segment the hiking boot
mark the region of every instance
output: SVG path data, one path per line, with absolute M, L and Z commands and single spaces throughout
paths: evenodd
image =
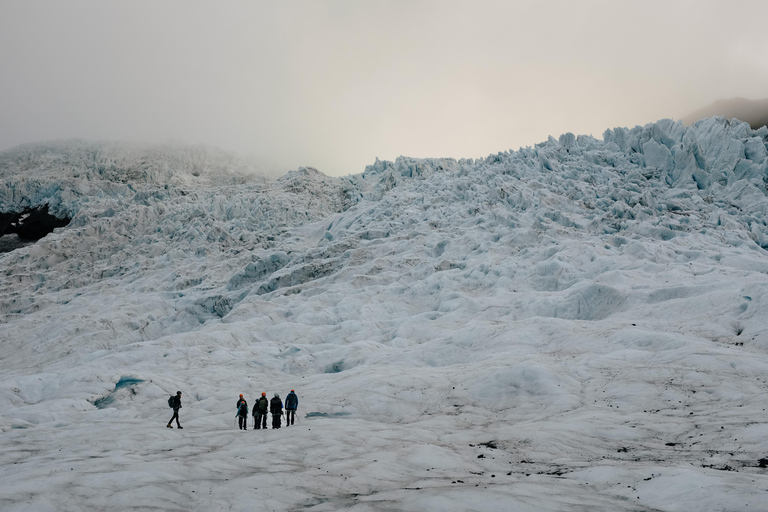
M 167 428 L 171 428 L 172 429 L 173 428 L 171 424 L 169 424 L 168 423 Z
M 179 429 L 183 429 L 183 427 L 181 426 L 176 427 Z

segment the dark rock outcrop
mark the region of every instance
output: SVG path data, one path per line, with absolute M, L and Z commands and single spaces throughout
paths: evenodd
M 48 205 L 44 205 L 36 208 L 26 209 L 20 213 L 8 212 L 10 213 L 0 213 L 0 236 L 15 234 L 22 240 L 35 241 L 40 239 L 50 233 L 56 228 L 68 225 L 71 219 L 67 218 L 58 218 L 48 212 Z

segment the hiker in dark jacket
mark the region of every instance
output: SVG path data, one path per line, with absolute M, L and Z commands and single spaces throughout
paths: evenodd
M 298 398 L 293 389 L 292 389 L 286 397 L 285 404 L 286 426 L 293 425 L 295 416 L 295 413 L 298 406 Z
M 177 424 L 177 428 L 183 429 L 179 422 L 179 409 L 182 407 L 181 400 L 182 391 L 177 391 L 176 397 L 173 397 L 172 403 L 172 407 L 174 412 L 172 417 L 167 424 L 167 428 L 173 428 L 171 424 L 175 418 Z
M 275 393 L 270 403 L 270 411 L 272 415 L 272 428 L 276 429 L 281 427 L 281 418 L 283 407 L 283 405 L 278 393 Z
M 267 417 L 269 410 L 269 401 L 266 397 L 266 393 L 262 392 L 261 396 L 254 406 L 252 415 L 254 419 L 254 429 L 260 429 L 262 428 L 267 429 Z
M 239 428 L 242 430 L 247 430 L 247 420 L 248 408 L 247 403 L 242 394 L 240 394 L 240 397 L 237 403 L 237 413 L 239 424 Z

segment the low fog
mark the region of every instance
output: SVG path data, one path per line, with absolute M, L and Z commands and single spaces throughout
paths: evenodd
M 567 131 L 601 136 L 605 128 L 642 124 L 662 118 L 680 118 L 720 98 L 742 97 L 756 99 L 768 96 L 768 58 L 754 34 L 762 33 L 768 5 L 762 1 L 598 2 L 297 1 L 293 2 L 150 2 L 42 1 L 4 2 L 0 7 L 0 151 L 27 142 L 73 137 L 148 142 L 207 143 L 254 158 L 265 171 L 280 172 L 310 165 L 329 175 L 357 174 L 377 157 L 415 156 L 475 157 L 537 143 Z

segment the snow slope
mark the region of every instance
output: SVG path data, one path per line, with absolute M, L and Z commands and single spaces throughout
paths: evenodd
M 359 175 L 333 179 L 306 167 L 271 182 L 255 175 L 234 157 L 211 150 L 72 142 L 26 146 L 0 154 L 0 212 L 44 205 L 73 221 L 36 243 L 0 256 L 0 509 L 5 510 L 546 510 L 768 510 L 766 382 L 768 378 L 768 226 L 768 131 L 712 117 L 689 127 L 667 120 L 642 127 L 608 130 L 602 140 L 568 134 L 533 147 L 472 160 L 398 158 L 395 162 L 377 161 Z M 298 424 L 287 429 L 243 432 L 234 427 L 235 400 L 243 392 L 250 404 L 262 391 L 284 395 L 293 387 L 300 397 Z M 182 431 L 166 429 L 168 394 L 183 390 Z

